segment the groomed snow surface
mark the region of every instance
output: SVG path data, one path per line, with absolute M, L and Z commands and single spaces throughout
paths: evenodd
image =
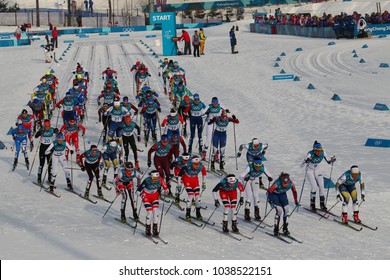
M 196 58 L 190 56 L 172 57 L 186 70 L 189 90 L 200 94 L 202 100 L 208 105 L 213 95 L 241 121 L 236 127 L 237 145 L 249 142 L 254 136 L 269 144 L 265 164 L 275 179 L 283 171 L 290 173 L 300 195 L 305 171 L 299 167 L 299 159 L 310 150 L 315 140 L 321 142 L 326 152 L 337 157 L 332 174 L 333 181 L 352 165 L 359 165 L 366 183 L 366 200 L 361 206 L 360 216 L 364 223 L 380 227 L 376 232 L 367 229 L 357 232 L 326 219 L 319 221 L 318 216 L 301 209 L 288 220 L 291 234 L 305 243 L 289 245 L 265 234 L 263 228 L 251 233 L 256 225 L 243 222 L 243 208 L 239 214 L 239 229 L 245 234 L 254 236 L 253 240 L 236 241 L 216 231 L 222 220 L 222 206 L 211 219 L 217 223 L 214 227 L 198 228 L 179 219 L 182 214 L 174 205 L 163 219 L 161 235 L 169 244 L 153 244 L 143 236 L 143 227 L 139 226 L 134 235 L 132 229 L 113 220 L 120 217 L 120 199 L 118 198 L 106 216 L 101 219 L 110 204 L 100 201 L 94 205 L 64 190 L 66 185 L 63 173 L 59 172 L 56 192 L 62 195 L 59 199 L 40 191 L 32 182 L 36 180 L 38 158 L 34 164 L 32 173 L 29 177 L 21 154 L 16 171 L 11 172 L 13 157 L 11 136 L 5 135 L 27 103 L 35 86 L 48 69 L 39 40 L 30 46 L 0 49 L 0 55 L 2 84 L 0 138 L 9 149 L 0 151 L 0 193 L 0 259 L 35 259 L 144 260 L 151 259 L 174 260 L 336 260 L 388 260 L 390 256 L 389 217 L 389 149 L 364 147 L 367 138 L 390 139 L 389 124 L 389 112 L 372 110 L 376 102 L 390 105 L 389 90 L 390 69 L 378 68 L 381 62 L 390 62 L 388 49 L 389 39 L 351 40 L 337 40 L 335 45 L 328 46 L 329 40 L 255 34 L 249 32 L 249 22 L 240 22 L 240 30 L 237 34 L 239 55 L 231 55 L 228 34 L 231 24 L 205 29 L 207 38 L 204 57 Z M 146 39 L 146 35 L 154 34 L 161 40 L 161 32 L 138 32 L 124 38 L 115 33 L 108 36 L 91 35 L 85 39 L 62 35 L 57 53 L 57 59 L 68 45 L 62 42 L 66 39 L 74 39 L 75 43 L 59 63 L 51 65 L 60 81 L 61 97 L 69 87 L 71 72 L 79 61 L 89 71 L 92 79 L 89 94 L 86 146 L 97 142 L 101 131 L 101 124 L 97 124 L 96 97 L 102 88 L 101 72 L 107 67 L 116 68 L 122 96 L 127 95 L 134 103 L 133 84 L 129 68 L 137 60 L 144 61 L 151 71 L 150 85 L 159 93 L 164 115 L 169 113 L 169 102 L 162 92 L 162 83 L 157 74 L 158 60 L 139 42 L 140 38 L 155 50 L 162 59 L 161 48 L 154 47 L 154 38 Z M 233 125 L 228 131 L 226 171 L 239 175 L 246 167 L 245 157 L 238 158 L 238 171 L 235 166 Z M 214 208 L 212 189 L 221 179 L 210 173 L 207 177 L 207 188 L 202 197 L 202 203 L 209 208 L 201 212 L 206 219 Z M 84 192 L 88 174 L 74 170 L 74 187 L 79 192 Z M 272 75 L 278 74 L 283 68 L 286 73 L 297 75 L 302 81 L 272 81 Z M 305 183 L 301 204 L 309 206 L 310 184 Z M 140 166 L 145 171 L 147 150 L 141 143 Z M 335 192 L 332 188 L 329 193 L 328 208 L 336 202 Z M 265 192 L 260 190 L 261 212 L 263 217 L 265 208 Z M 115 189 L 103 192 L 108 199 L 115 199 Z M 278 63 L 281 67 L 274 67 L 275 61 L 283 51 L 287 54 Z M 329 177 L 330 165 L 322 163 L 325 177 Z M 342 100 L 336 102 L 331 100 L 332 94 L 338 94 Z M 338 214 L 342 211 L 340 203 L 331 211 Z M 273 212 L 265 221 L 273 224 Z M 36 149 L 29 156 L 31 165 Z M 92 185 L 91 193 L 96 193 L 96 184 Z M 293 209 L 292 195 L 289 191 L 290 204 Z M 127 215 L 131 216 L 131 206 L 127 207 Z M 311 82 L 315 90 L 306 89 Z M 109 172 L 109 180 L 113 177 L 112 167 Z M 57 110 L 51 122 L 55 125 Z M 353 58 L 353 49 L 360 58 Z M 140 214 L 144 221 L 145 209 Z M 367 63 L 358 63 L 362 57 Z M 301 52 L 294 51 L 299 47 L 303 48 Z M 80 137 L 80 146 L 83 151 L 83 143 Z

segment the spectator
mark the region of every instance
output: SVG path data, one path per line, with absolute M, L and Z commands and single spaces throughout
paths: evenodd
M 49 30 L 52 31 L 53 30 L 53 26 L 52 23 L 49 23 Z
M 22 32 L 26 32 L 26 28 L 27 24 L 24 23 L 24 24 L 20 26 L 20 28 Z
M 85 9 L 88 13 L 89 10 L 88 7 L 89 1 L 87 0 L 84 1 Z
M 200 42 L 200 55 L 204 55 L 204 48 L 206 37 L 204 34 L 203 28 L 200 28 L 199 32 Z
M 52 37 L 53 45 L 56 47 L 54 48 L 58 48 L 58 32 L 56 27 L 54 27 L 52 31 Z
M 197 30 L 195 30 L 194 33 L 192 40 L 192 42 L 194 49 L 193 53 L 194 57 L 200 57 L 199 52 L 200 42 L 200 38 L 198 34 Z
M 21 26 L 17 26 L 16 30 L 15 31 L 15 36 L 17 40 L 20 40 L 22 32 L 21 28 L 19 27 Z
M 48 35 L 45 36 L 46 44 L 47 45 L 51 44 L 50 43 L 50 39 Z
M 190 36 L 187 31 L 183 30 L 182 31 L 182 35 L 183 36 L 179 37 L 179 41 L 184 41 L 184 55 L 188 55 L 187 54 L 191 55 L 191 41 Z
M 235 51 L 235 47 L 237 44 L 237 42 L 235 34 L 235 27 L 233 26 L 230 31 L 229 34 L 230 37 L 231 51 L 232 54 L 237 54 L 238 52 L 239 51 Z
M 89 0 L 89 4 L 90 12 L 93 13 L 93 6 L 94 2 L 91 0 Z

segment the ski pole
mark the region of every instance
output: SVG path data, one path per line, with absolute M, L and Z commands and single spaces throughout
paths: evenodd
M 334 208 L 340 201 L 341 200 L 337 200 L 337 202 L 329 209 L 318 219 L 320 220 L 326 216 L 326 213 L 327 215 L 330 211 L 330 209 L 331 211 L 333 207 Z
M 138 218 L 136 221 L 135 228 L 134 226 L 133 236 L 135 233 L 136 229 L 138 225 L 138 219 L 139 219 L 141 210 L 142 208 L 142 206 L 140 206 L 137 216 L 138 216 Z
M 38 145 L 36 149 L 36 152 L 34 156 L 30 170 L 28 176 L 30 176 L 33 168 L 36 157 L 37 154 L 41 143 L 41 139 L 40 138 Z
M 215 208 L 207 220 L 204 224 L 202 228 L 203 230 L 205 227 L 208 223 L 211 218 L 217 209 L 219 207 L 215 207 Z
M 106 126 L 106 125 L 108 121 L 109 118 L 108 115 L 104 123 L 102 132 L 101 133 L 97 143 L 97 146 L 99 146 L 100 141 L 103 135 L 104 132 L 105 134 Z
M 73 151 L 71 151 L 71 181 L 73 187 Z
M 103 216 L 102 215 L 102 220 L 108 212 L 111 207 L 115 201 L 116 199 L 119 195 L 116 195 L 114 199 L 111 203 L 107 210 L 105 212 Z
M 235 123 L 233 123 L 234 140 L 235 154 L 235 160 L 236 166 L 236 170 L 238 170 L 238 166 L 237 153 L 236 137 L 236 134 Z
M 236 211 L 236 214 L 238 214 L 240 209 L 242 205 L 240 203 Z M 244 187 L 244 194 L 245 192 L 245 191 L 247 184 L 249 180 L 245 182 Z
M 157 121 L 159 129 L 160 134 L 160 138 L 161 138 L 161 134 L 162 134 L 160 122 L 159 118 L 159 114 L 157 112 Z
M 209 159 L 208 166 L 208 170 L 210 169 L 211 157 L 211 148 L 213 147 L 213 143 L 214 133 L 215 123 L 213 123 L 212 132 L 211 141 L 209 151 Z M 207 138 L 206 141 L 208 140 Z M 206 144 L 208 144 L 207 142 Z
M 329 177 L 329 183 L 326 196 L 325 205 L 326 205 L 328 198 L 330 186 L 332 174 L 334 164 L 333 164 L 334 162 L 332 161 L 331 165 L 331 169 Z
M 268 202 L 267 204 L 266 202 L 266 205 L 264 215 L 266 215 L 267 211 Z M 270 183 L 271 183 L 269 180 L 268 189 L 270 188 Z M 260 180 L 260 177 L 259 178 Z M 268 191 L 268 190 L 267 189 L 267 191 Z
M 163 218 L 164 215 L 162 215 L 163 211 L 164 211 L 165 203 L 164 201 L 163 203 L 161 212 L 160 223 L 159 231 L 161 232 L 161 230 Z
M 263 222 L 266 218 L 271 212 L 273 210 L 272 206 L 271 208 L 264 217 L 263 220 L 260 221 L 260 222 L 253 231 L 254 233 L 257 229 Z
M 297 211 L 298 213 L 300 203 L 301 201 L 302 196 L 304 187 L 305 185 L 305 183 L 307 175 L 308 166 L 306 164 L 305 172 L 305 176 L 303 182 L 301 191 L 298 203 L 299 205 L 297 207 Z

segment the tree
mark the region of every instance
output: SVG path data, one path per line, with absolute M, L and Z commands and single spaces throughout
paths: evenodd
M 17 3 L 13 4 L 15 5 L 9 7 L 8 5 L 9 5 L 8 1 L 4 0 L 0 0 L 0 12 L 14 12 L 19 10 L 20 9 Z
M 113 26 L 112 19 L 112 7 L 111 0 L 108 0 L 109 12 L 109 24 L 110 22 Z
M 36 26 L 39 27 L 40 27 L 40 15 L 39 4 L 39 0 L 36 0 Z

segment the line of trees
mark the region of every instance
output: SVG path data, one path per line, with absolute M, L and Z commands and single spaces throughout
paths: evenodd
M 8 1 L 4 0 L 0 0 L 0 12 L 14 12 L 19 10 L 20 9 L 17 3 L 16 2 L 13 6 L 9 6 L 9 5 Z

